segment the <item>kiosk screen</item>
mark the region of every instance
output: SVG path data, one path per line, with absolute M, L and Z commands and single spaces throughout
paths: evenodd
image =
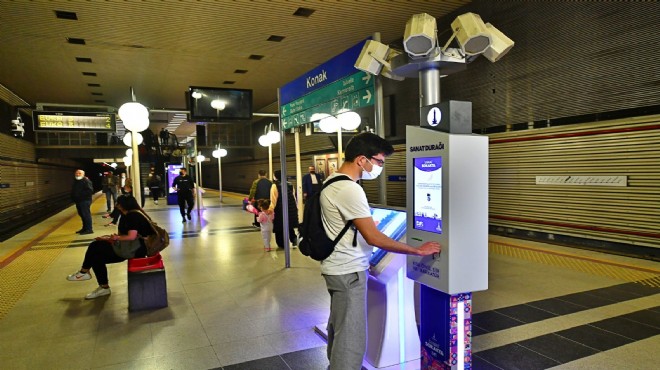
M 371 209 L 372 217 L 379 231 L 391 238 L 398 241 L 406 234 L 406 212 L 402 210 L 372 207 Z M 369 263 L 373 266 L 377 265 L 387 252 L 375 246 Z
M 419 157 L 413 158 L 413 183 L 414 193 L 413 195 L 414 221 L 413 229 L 435 233 L 442 234 L 442 157 L 438 156 L 436 157 Z

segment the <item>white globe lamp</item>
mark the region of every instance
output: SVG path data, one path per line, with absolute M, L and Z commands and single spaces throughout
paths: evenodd
M 268 139 L 272 145 L 273 144 L 277 143 L 280 141 L 280 137 L 279 132 L 275 131 L 269 131 L 267 134 Z
M 340 113 L 337 118 L 340 124 L 342 129 L 350 131 L 354 130 L 358 128 L 361 122 L 361 118 L 359 114 L 355 112 L 351 111 Z
M 127 146 L 132 146 L 131 141 L 131 132 L 127 132 L 124 136 L 123 139 L 123 143 Z M 142 135 L 138 132 L 137 134 L 136 132 L 136 137 L 137 145 L 138 145 L 142 144 L 143 140 L 143 139 Z
M 329 133 L 333 133 L 338 131 L 339 125 L 337 118 L 333 116 L 329 116 L 324 118 L 319 121 L 319 128 L 324 132 Z

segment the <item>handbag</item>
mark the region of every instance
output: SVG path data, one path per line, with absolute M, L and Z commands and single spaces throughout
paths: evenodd
M 127 259 L 135 258 L 135 253 L 142 245 L 139 238 L 132 240 L 117 240 L 112 244 L 113 250 L 117 256 Z
M 169 245 L 169 235 L 167 231 L 163 228 L 159 226 L 143 213 L 138 210 L 132 210 L 131 212 L 136 212 L 141 214 L 149 223 L 154 233 L 146 237 L 142 237 L 147 251 L 147 256 L 151 257 L 157 254 Z

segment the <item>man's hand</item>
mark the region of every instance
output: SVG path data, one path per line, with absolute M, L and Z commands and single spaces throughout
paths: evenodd
M 442 252 L 441 251 L 441 245 L 437 242 L 431 241 L 433 242 L 427 242 L 423 244 L 419 247 L 417 251 L 420 256 L 426 256 L 438 253 Z

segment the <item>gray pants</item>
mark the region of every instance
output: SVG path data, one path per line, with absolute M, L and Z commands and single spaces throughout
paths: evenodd
M 324 275 L 328 291 L 331 297 L 330 317 L 328 323 L 328 336 L 327 355 L 330 362 L 329 370 L 361 370 L 363 359 L 366 349 L 366 333 L 367 329 L 366 318 L 366 285 L 367 275 L 366 271 L 341 275 Z

